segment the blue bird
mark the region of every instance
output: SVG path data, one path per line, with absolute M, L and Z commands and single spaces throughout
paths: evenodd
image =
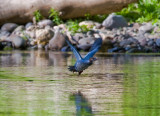
M 94 43 L 90 49 L 89 53 L 83 58 L 82 57 L 78 51 L 77 51 L 75 47 L 73 47 L 73 46 L 67 39 L 66 41 L 67 43 L 70 47 L 74 54 L 76 58 L 76 62 L 74 66 L 70 66 L 68 67 L 69 71 L 76 72 L 78 72 L 79 76 L 83 71 L 84 70 L 88 68 L 88 67 L 92 65 L 95 60 L 98 60 L 94 57 L 93 57 L 96 52 L 98 51 L 102 44 L 102 40 L 103 39 L 100 38 L 96 39 Z

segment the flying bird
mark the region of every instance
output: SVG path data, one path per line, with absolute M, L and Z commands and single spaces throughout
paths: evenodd
M 78 72 L 79 75 L 86 69 L 93 64 L 94 61 L 97 60 L 95 57 L 93 57 L 96 52 L 98 51 L 102 44 L 102 40 L 103 39 L 99 38 L 98 39 L 97 38 L 90 49 L 89 53 L 85 55 L 85 57 L 83 58 L 73 45 L 66 39 L 67 44 L 69 45 L 74 54 L 76 58 L 76 64 L 75 62 L 74 66 L 70 66 L 68 67 L 69 71 L 76 72 Z

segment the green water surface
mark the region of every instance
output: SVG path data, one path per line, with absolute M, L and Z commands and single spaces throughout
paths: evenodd
M 4 52 L 0 52 L 0 116 L 160 116 L 160 54 L 154 54 L 150 55 L 142 54 L 103 54 L 100 53 L 96 55 L 98 59 L 93 65 L 83 72 L 81 76 L 78 76 L 67 70 L 67 66 L 74 64 L 75 60 L 72 54 L 67 53 L 36 51 L 13 51 L 8 53 Z

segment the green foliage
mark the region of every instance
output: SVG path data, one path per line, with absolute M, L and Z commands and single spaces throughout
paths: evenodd
M 59 16 L 59 11 L 58 13 L 55 9 L 51 8 L 49 12 L 50 16 L 49 14 L 49 18 L 51 18 L 54 23 L 58 25 L 64 22 L 62 20 Z
M 123 9 L 119 12 L 116 14 L 123 15 L 125 17 L 126 17 L 127 20 L 131 22 L 137 22 L 141 23 L 150 21 L 154 21 L 151 23 L 157 23 L 160 18 L 160 0 L 139 0 L 138 4 L 132 4 L 128 5 L 128 8 L 125 8 Z
M 34 15 L 36 19 L 37 23 L 38 22 L 42 19 L 43 19 L 43 17 L 39 10 L 36 10 L 34 13 Z
M 106 20 L 104 19 L 109 15 L 95 15 L 91 16 L 90 14 L 86 14 L 83 16 L 85 16 L 84 20 L 91 20 L 102 23 L 102 21 Z
M 73 20 L 75 21 L 71 20 L 68 20 L 67 23 L 67 27 L 69 31 L 73 34 L 75 33 L 86 32 L 90 30 L 91 29 L 86 26 L 88 25 L 84 25 L 80 26 L 79 25 L 80 20 Z

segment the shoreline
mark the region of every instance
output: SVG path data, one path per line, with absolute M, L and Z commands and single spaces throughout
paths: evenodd
M 61 51 L 65 52 L 70 51 L 69 47 L 66 44 L 65 39 L 67 38 L 78 50 L 83 51 L 88 51 L 89 49 L 97 38 L 102 37 L 103 43 L 101 50 L 105 53 L 160 53 L 160 30 L 158 25 L 152 25 L 150 22 L 141 24 L 135 23 L 129 25 L 123 16 L 112 13 L 101 23 L 96 22 L 89 20 L 83 21 L 78 24 L 78 33 L 73 33 L 74 30 L 69 30 L 75 28 L 73 24 L 69 26 L 65 23 L 59 25 L 55 25 L 51 20 L 47 19 L 42 20 L 38 22 L 33 21 L 34 23 L 30 22 L 25 25 L 18 25 L 14 23 L 7 23 L 1 26 L 0 33 L 0 50 L 25 49 L 42 49 L 56 51 Z

